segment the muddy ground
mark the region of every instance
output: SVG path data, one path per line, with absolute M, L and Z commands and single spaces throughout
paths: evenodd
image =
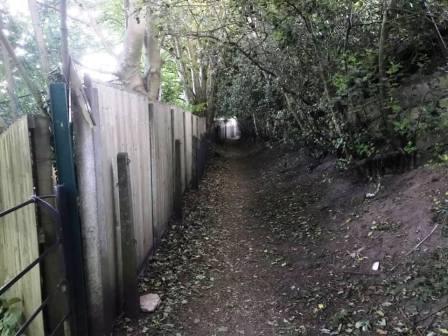
M 117 323 L 114 335 L 423 335 L 427 336 L 448 334 L 448 281 L 446 240 L 448 205 L 448 168 L 443 165 L 429 165 L 401 175 L 385 176 L 381 180 L 369 181 L 350 171 L 341 172 L 336 169 L 336 161 L 330 158 L 317 163 L 299 149 L 250 147 L 233 145 L 218 148 L 199 190 L 189 192 L 185 198 L 184 221 L 173 222 L 157 253 L 149 262 L 140 280 L 140 293 L 159 293 L 163 302 L 154 314 L 143 314 L 137 321 L 122 317 Z M 377 271 L 373 270 L 374 263 L 380 266 Z

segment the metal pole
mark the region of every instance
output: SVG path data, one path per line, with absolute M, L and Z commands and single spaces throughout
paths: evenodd
M 68 238 L 63 240 L 64 248 L 66 255 L 66 263 L 71 294 L 70 296 L 74 317 L 74 335 L 84 336 L 88 335 L 87 312 L 87 305 L 83 262 L 82 249 L 81 225 L 79 217 L 77 199 L 77 190 L 73 150 L 71 129 L 69 121 L 68 97 L 65 83 L 56 83 L 50 85 L 50 105 L 53 118 L 53 131 L 58 179 L 58 183 L 63 186 L 63 198 L 65 198 L 59 206 L 64 210 L 61 214 L 62 220 L 62 224 L 66 232 L 64 236 Z

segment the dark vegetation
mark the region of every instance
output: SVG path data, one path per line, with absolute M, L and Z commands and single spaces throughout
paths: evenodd
M 130 59 L 115 54 L 115 47 L 134 34 L 126 18 L 140 22 L 141 17 L 151 12 L 146 24 L 146 36 L 151 32 L 154 45 L 145 45 L 140 40 L 132 54 L 136 55 L 129 65 L 144 81 L 155 75 L 140 91 L 148 91 L 148 98 L 181 106 L 207 118 L 210 126 L 215 116 L 239 117 L 248 136 L 279 140 L 285 143 L 308 146 L 316 157 L 324 157 L 328 154 L 336 155 L 341 168 L 356 166 L 365 174 L 373 175 L 410 168 L 431 158 L 441 159 L 447 152 L 448 104 L 447 44 L 448 32 L 448 4 L 441 0 L 223 0 L 219 1 L 195 0 L 132 1 L 123 7 L 122 0 L 114 0 L 99 4 L 87 0 L 69 4 L 69 9 L 86 13 L 87 21 L 68 16 L 70 55 L 80 69 L 87 69 L 79 62 L 85 54 L 106 53 L 122 66 Z M 59 79 L 60 47 L 64 37 L 58 26 L 60 19 L 56 0 L 48 0 L 37 4 L 45 45 L 36 44 L 37 30 L 30 34 L 30 23 L 9 13 L 7 4 L 0 7 L 1 23 L 16 54 L 2 56 L 0 71 L 4 80 L 0 82 L 0 117 L 7 125 L 21 114 L 38 112 L 32 95 L 15 63 L 22 64 L 42 97 L 46 96 L 46 84 Z M 110 79 L 129 87 L 123 77 L 123 69 L 111 69 Z M 43 64 L 38 65 L 44 59 L 51 65 L 46 74 Z M 88 12 L 99 7 L 99 13 L 92 15 Z M 149 91 L 148 85 L 162 88 Z M 131 6 L 135 11 L 127 13 Z
M 249 54 L 242 54 L 232 50 L 225 52 L 219 69 L 218 102 L 218 114 L 237 115 L 245 123 L 256 123 L 256 131 L 261 137 L 278 139 L 287 143 L 300 143 L 312 149 L 316 156 L 337 155 L 341 168 L 354 164 L 372 175 L 414 166 L 417 159 L 425 159 L 445 153 L 447 144 L 446 131 L 448 124 L 446 109 L 446 39 L 448 35 L 447 6 L 441 1 L 290 1 L 286 0 L 268 1 L 246 1 L 242 1 L 241 10 L 248 19 L 253 34 L 245 40 Z

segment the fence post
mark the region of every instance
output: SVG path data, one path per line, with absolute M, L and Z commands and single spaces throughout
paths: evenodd
M 198 139 L 195 135 L 192 138 L 192 188 L 194 189 L 198 189 L 198 143 Z
M 206 135 L 201 135 L 201 161 L 200 174 L 201 178 L 204 176 L 206 163 L 207 159 L 206 157 L 208 149 L 207 148 L 207 140 L 205 136 Z
M 159 236 L 158 229 L 158 224 L 159 216 L 158 205 L 156 201 L 157 199 L 158 192 L 156 180 L 157 174 L 157 157 L 156 157 L 155 132 L 154 104 L 150 103 L 148 106 L 149 132 L 150 144 L 150 150 L 151 172 L 151 198 L 152 216 L 152 220 L 153 246 L 154 250 L 158 243 Z
M 69 253 L 66 257 L 67 270 L 71 294 L 70 298 L 74 316 L 74 335 L 88 335 L 87 312 L 87 305 L 82 250 L 81 229 L 78 211 L 77 196 L 77 191 L 72 144 L 72 138 L 69 120 L 69 113 L 67 101 L 67 92 L 65 83 L 56 83 L 50 85 L 50 103 L 53 119 L 52 121 L 53 125 L 54 143 L 56 155 L 56 162 L 59 184 L 63 185 L 66 193 L 66 207 L 67 211 L 64 222 L 70 238 L 64 241 L 64 249 Z
M 37 195 L 48 195 L 53 194 L 54 190 L 52 176 L 53 167 L 52 162 L 51 138 L 49 126 L 50 122 L 48 118 L 41 116 L 28 116 L 28 124 L 31 138 L 34 166 L 35 191 Z M 49 254 L 42 262 L 41 271 L 43 279 L 43 286 L 46 294 L 52 293 L 52 304 L 47 306 L 47 319 L 46 324 L 49 330 L 54 330 L 63 318 L 69 309 L 67 299 L 67 294 L 60 291 L 55 291 L 61 280 L 66 276 L 64 268 L 64 262 L 61 254 L 62 250 L 58 248 L 57 252 Z M 41 207 L 36 207 L 38 225 L 43 235 L 44 240 L 43 243 L 44 249 L 49 248 L 55 244 L 59 237 L 60 229 L 52 217 L 47 211 L 42 211 Z M 55 336 L 61 336 L 65 334 L 61 327 L 55 334 Z M 48 198 L 47 202 L 55 206 L 54 200 Z
M 184 163 L 184 181 L 185 191 L 188 190 L 189 186 L 188 175 L 188 168 L 189 170 L 187 163 L 187 140 L 186 121 L 187 123 L 186 112 L 184 111 L 182 112 L 183 118 L 183 139 Z
M 131 183 L 129 164 L 130 162 L 127 153 L 119 153 L 117 156 L 117 163 L 118 185 L 120 217 L 121 235 L 122 263 L 123 267 L 122 271 L 123 277 L 124 311 L 127 316 L 132 317 L 137 317 L 139 313 L 139 299 L 137 287 L 137 263 L 136 242 L 134 230 L 134 224 L 133 207 Z
M 175 208 L 176 196 L 176 178 L 175 145 L 175 112 L 174 108 L 170 108 L 170 118 L 171 132 L 170 136 L 171 142 L 171 169 L 172 173 L 170 181 L 171 180 L 172 182 L 171 187 L 172 203 L 173 209 Z
M 175 161 L 175 190 L 174 207 L 175 217 L 178 219 L 182 219 L 182 182 L 181 159 L 181 141 L 177 139 L 175 142 L 175 153 L 174 157 Z

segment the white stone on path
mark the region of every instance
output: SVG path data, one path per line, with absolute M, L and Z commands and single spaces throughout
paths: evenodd
M 156 294 L 146 294 L 148 295 L 141 296 L 140 299 L 140 307 L 143 312 L 148 313 L 154 312 L 160 304 L 161 302 L 160 296 Z

